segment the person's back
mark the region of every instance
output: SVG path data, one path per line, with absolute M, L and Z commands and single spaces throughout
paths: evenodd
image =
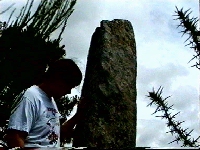
M 60 144 L 60 129 L 59 116 L 60 116 L 56 105 L 53 99 L 48 97 L 45 92 L 41 90 L 38 86 L 34 85 L 26 90 L 24 94 L 21 99 L 20 103 L 15 107 L 12 114 L 9 122 L 8 129 L 13 129 L 27 132 L 28 134 L 25 140 L 24 146 L 27 147 L 58 147 Z

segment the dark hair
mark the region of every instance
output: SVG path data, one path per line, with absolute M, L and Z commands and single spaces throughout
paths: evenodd
M 45 79 L 48 79 L 55 76 L 58 77 L 65 82 L 65 83 L 75 85 L 73 86 L 78 86 L 81 82 L 82 78 L 82 74 L 79 68 L 73 60 L 69 59 L 60 59 L 51 64 L 45 74 Z

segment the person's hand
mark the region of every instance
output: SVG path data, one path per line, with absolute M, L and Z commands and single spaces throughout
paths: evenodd
M 81 98 L 80 98 L 79 102 L 78 100 L 77 112 L 76 114 L 80 116 L 84 116 L 85 113 L 89 107 L 89 102 L 88 98 L 83 97 Z

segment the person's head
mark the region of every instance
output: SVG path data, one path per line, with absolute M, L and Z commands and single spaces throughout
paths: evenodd
M 61 59 L 59 60 L 58 60 L 49 66 L 48 70 L 46 71 L 45 76 L 44 82 L 48 84 L 49 88 L 51 88 L 51 96 L 53 96 L 55 98 L 59 98 L 67 94 L 69 94 L 71 93 L 71 89 L 77 86 L 81 83 L 82 78 L 82 74 L 79 68 L 73 60 L 69 59 Z

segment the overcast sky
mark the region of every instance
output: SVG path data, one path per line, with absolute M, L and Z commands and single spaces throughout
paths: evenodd
M 175 14 L 176 6 L 185 10 L 191 8 L 192 12 L 191 16 L 198 17 L 199 15 L 198 0 L 97 0 L 78 0 L 75 6 L 75 10 L 68 20 L 68 25 L 64 33 L 62 42 L 66 47 L 67 58 L 74 58 L 84 74 L 91 37 L 95 30 L 100 24 L 101 20 L 125 19 L 130 21 L 133 27 L 136 41 L 137 55 L 137 124 L 137 147 L 177 147 L 181 146 L 177 144 L 167 144 L 175 138 L 169 134 L 165 133 L 168 129 L 166 126 L 166 121 L 151 115 L 154 111 L 156 107 L 155 106 L 147 107 L 150 101 L 146 96 L 153 87 L 157 90 L 159 86 L 163 86 L 163 97 L 172 96 L 168 100 L 169 104 L 174 104 L 174 111 L 171 113 L 182 112 L 175 118 L 180 121 L 187 121 L 181 126 L 184 128 L 195 129 L 192 133 L 192 138 L 197 138 L 199 135 L 199 70 L 191 67 L 195 62 L 188 63 L 195 53 L 191 48 L 185 46 L 184 42 L 188 36 L 186 34 L 183 38 L 178 27 L 179 21 L 173 20 Z M 7 7 L 14 2 L 16 3 L 14 7 L 19 8 L 25 4 L 26 0 L 2 0 L 0 3 L 0 8 L 1 10 Z M 81 86 L 78 88 L 73 90 L 71 96 L 76 94 L 80 95 L 81 91 Z M 0 20 L 7 19 L 10 14 L 9 10 L 8 12 L 0 16 Z M 37 3 L 39 0 L 35 0 Z

